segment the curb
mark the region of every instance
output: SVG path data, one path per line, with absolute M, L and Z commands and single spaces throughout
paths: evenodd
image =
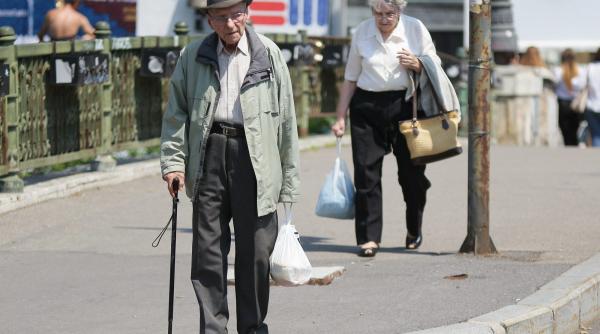
M 50 200 L 62 198 L 70 196 L 86 190 L 123 183 L 136 179 L 160 174 L 159 163 L 159 159 L 146 160 L 148 161 L 131 163 L 119 166 L 110 171 L 86 172 L 69 176 L 62 177 L 48 181 L 26 186 L 23 193 L 14 193 L 0 194 L 0 215 L 11 211 Z M 336 138 L 331 135 L 317 135 L 299 139 L 299 147 L 300 151 L 306 151 L 336 145 Z M 344 136 L 341 142 L 345 145 L 350 144 L 350 136 Z
M 507 306 L 496 311 L 485 314 L 462 323 L 407 333 L 408 334 L 511 334 L 539 333 L 566 334 L 578 333 L 581 327 L 587 327 L 600 317 L 600 252 L 587 260 L 573 267 L 554 280 L 543 286 L 539 290 L 516 304 Z

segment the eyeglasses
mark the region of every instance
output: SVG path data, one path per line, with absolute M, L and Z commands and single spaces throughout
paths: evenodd
M 400 12 L 395 11 L 391 12 L 386 12 L 384 13 L 373 10 L 373 14 L 376 19 L 381 20 L 385 19 L 390 20 L 394 19 L 394 18 L 398 17 L 399 13 Z
M 247 9 L 244 9 L 244 10 L 228 15 L 214 16 L 209 14 L 210 18 L 217 23 L 221 24 L 225 24 L 230 19 L 234 22 L 238 23 L 239 22 L 243 19 L 245 14 L 247 13 Z

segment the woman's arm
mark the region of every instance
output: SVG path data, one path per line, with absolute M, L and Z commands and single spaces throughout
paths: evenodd
M 335 124 L 332 126 L 332 130 L 337 137 L 343 136 L 345 129 L 345 120 L 351 99 L 356 89 L 357 85 L 356 81 L 345 80 L 342 86 L 340 96 L 336 110 L 337 119 Z
M 38 33 L 39 42 L 43 42 L 44 40 L 44 38 L 48 30 L 48 14 L 47 14 L 44 19 L 43 25 Z

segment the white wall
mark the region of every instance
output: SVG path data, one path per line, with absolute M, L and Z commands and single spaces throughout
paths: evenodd
M 194 22 L 195 18 L 194 9 L 188 7 L 187 0 L 137 0 L 137 12 L 136 35 L 141 36 L 161 36 L 174 35 L 173 29 L 176 22 L 185 21 L 188 25 L 191 32 L 194 30 Z

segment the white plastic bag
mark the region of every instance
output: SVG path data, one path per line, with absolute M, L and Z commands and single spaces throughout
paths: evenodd
M 338 137 L 337 146 L 337 155 L 333 169 L 326 177 L 325 182 L 320 192 L 315 211 L 316 215 L 323 217 L 341 219 L 353 219 L 355 214 L 354 199 L 355 192 L 351 177 L 349 174 L 348 169 L 345 163 L 341 158 L 341 142 Z
M 312 273 L 312 267 L 298 240 L 299 236 L 294 225 L 291 224 L 292 217 L 291 210 L 291 204 L 284 202 L 284 206 L 286 218 L 284 223 L 279 230 L 273 252 L 270 258 L 271 276 L 274 281 L 279 285 L 286 286 L 295 286 L 304 284 L 308 282 Z

